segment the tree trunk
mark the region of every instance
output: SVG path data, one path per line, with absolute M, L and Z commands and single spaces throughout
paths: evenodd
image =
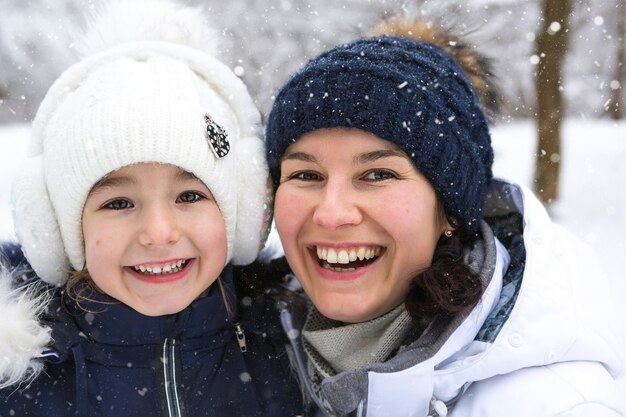
M 541 31 L 536 41 L 536 53 L 539 58 L 536 75 L 537 107 L 537 127 L 538 135 L 534 189 L 536 193 L 544 203 L 549 204 L 557 198 L 561 155 L 561 126 L 564 112 L 562 93 L 561 70 L 567 44 L 568 26 L 568 18 L 571 11 L 571 0 L 543 0 L 543 13 L 544 23 Z
M 622 0 L 619 4 L 619 14 L 617 30 L 617 45 L 614 81 L 617 85 L 611 85 L 612 91 L 612 106 L 611 117 L 615 120 L 623 119 L 626 114 L 624 94 L 626 79 L 626 2 Z

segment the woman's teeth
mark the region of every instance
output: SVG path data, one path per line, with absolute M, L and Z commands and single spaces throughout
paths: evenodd
M 174 273 L 178 272 L 184 268 L 188 260 L 180 260 L 178 261 L 163 265 L 158 266 L 144 265 L 133 266 L 134 270 L 143 274 L 148 275 L 160 275 Z
M 337 272 L 348 272 L 356 270 L 357 265 L 346 267 L 341 267 L 338 265 L 347 265 L 353 262 L 361 261 L 365 261 L 368 263 L 380 255 L 382 248 L 380 247 L 371 248 L 367 247 L 358 247 L 347 249 L 340 249 L 317 247 L 317 258 L 322 261 L 322 266 Z M 361 262 L 358 266 L 363 266 Z

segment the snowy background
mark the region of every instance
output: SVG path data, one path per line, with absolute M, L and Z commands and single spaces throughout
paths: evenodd
M 538 59 L 534 51 L 536 35 L 544 23 L 540 11 L 542 0 L 239 0 L 227 2 L 220 0 L 178 0 L 193 5 L 202 5 L 213 26 L 222 33 L 218 45 L 221 56 L 248 85 L 262 112 L 267 113 L 276 88 L 308 58 L 329 47 L 365 34 L 380 20 L 398 14 L 427 19 L 451 28 L 482 51 L 498 59 L 496 68 L 502 86 L 505 113 L 513 118 L 533 118 L 534 112 L 533 72 Z M 47 88 L 72 61 L 81 36 L 76 32 L 84 27 L 85 15 L 97 9 L 103 0 L 0 0 L 0 123 L 13 123 L 31 120 Z M 571 0 L 573 10 L 569 20 L 569 39 L 563 78 L 563 83 L 569 114 L 587 117 L 603 117 L 612 111 L 611 93 L 625 80 L 616 80 L 619 40 L 619 20 L 626 20 L 625 0 Z

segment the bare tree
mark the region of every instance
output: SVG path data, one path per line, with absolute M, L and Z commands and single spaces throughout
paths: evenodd
M 626 115 L 624 95 L 624 85 L 626 81 L 626 1 L 620 0 L 617 5 L 618 22 L 617 29 L 617 47 L 615 65 L 615 72 L 614 79 L 611 84 L 612 92 L 612 109 L 611 116 L 614 120 L 623 119 Z
M 539 59 L 535 80 L 537 95 L 537 124 L 538 138 L 536 158 L 536 166 L 534 186 L 536 194 L 546 203 L 551 203 L 557 198 L 560 167 L 561 149 L 561 126 L 563 117 L 562 78 L 562 64 L 566 50 L 569 18 L 572 6 L 570 0 L 543 0 L 542 6 L 543 14 L 543 23 L 541 31 L 536 39 L 536 55 Z

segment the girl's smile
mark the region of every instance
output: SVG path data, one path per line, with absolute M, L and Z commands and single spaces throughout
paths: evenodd
M 143 280 L 147 282 L 156 284 L 169 282 L 184 278 L 193 264 L 194 259 L 179 259 L 179 260 L 164 262 L 155 262 L 143 263 L 137 266 L 127 267 L 130 273 L 135 274 L 138 279 Z

